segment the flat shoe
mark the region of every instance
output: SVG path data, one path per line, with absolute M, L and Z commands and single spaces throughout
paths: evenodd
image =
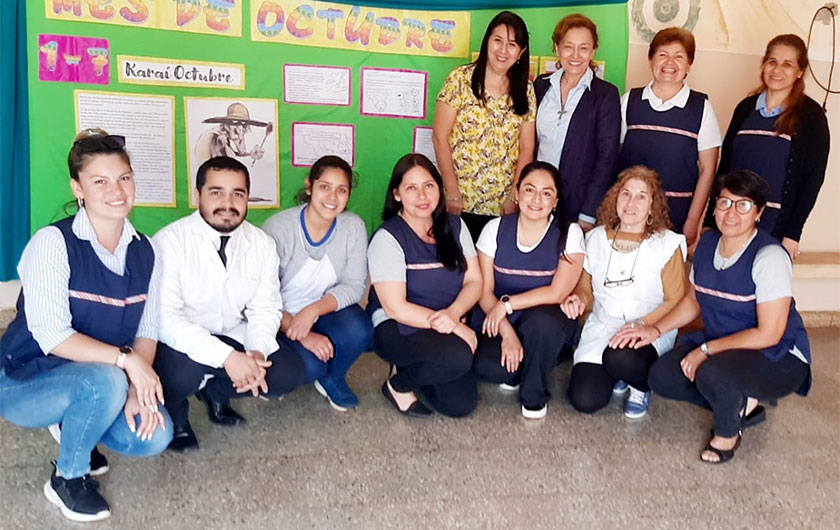
M 400 408 L 388 387 L 388 380 L 382 385 L 382 393 L 386 398 L 400 413 L 410 417 L 427 417 L 433 414 L 432 410 L 427 407 L 417 400 L 405 410 L 400 409 Z
M 732 449 L 728 450 L 722 450 L 712 446 L 710 441 L 700 454 L 700 460 L 705 463 L 710 464 L 721 464 L 731 460 L 734 456 L 737 449 L 739 448 L 742 436 L 738 435 L 736 442 Z M 718 456 L 718 461 L 712 461 L 703 459 L 703 454 L 707 451 L 711 452 Z
M 742 423 L 742 428 L 750 427 L 761 423 L 766 420 L 766 411 L 764 407 L 758 404 L 752 411 L 743 418 Z

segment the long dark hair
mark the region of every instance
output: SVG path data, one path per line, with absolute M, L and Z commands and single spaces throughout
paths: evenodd
M 398 215 L 402 208 L 402 203 L 396 200 L 394 193 L 401 183 L 404 175 L 413 168 L 418 166 L 426 170 L 432 177 L 438 187 L 440 198 L 432 214 L 433 224 L 429 235 L 433 236 L 436 242 L 436 251 L 438 260 L 448 269 L 462 271 L 466 270 L 466 259 L 461 248 L 456 239 L 448 220 L 448 216 L 446 212 L 442 178 L 437 169 L 425 155 L 414 153 L 409 153 L 400 158 L 394 167 L 386 192 L 385 202 L 383 210 L 383 221 L 386 221 Z
M 353 171 L 350 165 L 343 159 L 334 155 L 326 155 L 321 157 L 313 164 L 307 177 L 308 182 L 312 185 L 317 181 L 326 170 L 331 168 L 340 170 L 345 174 L 351 191 L 356 185 L 358 176 Z M 310 197 L 307 193 L 306 186 L 298 192 L 295 198 L 296 204 L 304 204 L 310 202 Z
M 806 98 L 805 91 L 805 81 L 803 77 L 808 68 L 809 62 L 807 47 L 801 38 L 793 34 L 783 34 L 775 37 L 768 43 L 762 60 L 761 87 L 756 91 L 759 93 L 767 89 L 763 79 L 763 65 L 768 61 L 773 50 L 776 46 L 783 45 L 794 49 L 797 54 L 797 65 L 803 74 L 795 80 L 790 93 L 784 102 L 785 110 L 780 114 L 775 123 L 775 129 L 778 133 L 791 135 L 795 134 L 803 109 L 803 104 Z
M 559 170 L 552 164 L 541 161 L 535 161 L 526 165 L 522 170 L 517 185 L 517 191 L 526 177 L 531 173 L 541 170 L 550 174 L 557 190 L 557 203 L 552 212 L 554 217 L 553 222 L 560 231 L 560 237 L 558 240 L 558 249 L 565 258 L 566 254 L 565 250 L 568 231 L 570 223 L 567 218 L 566 209 L 562 193 L 562 182 Z
M 528 112 L 528 88 L 530 68 L 529 41 L 527 26 L 521 17 L 509 11 L 502 11 L 493 18 L 487 27 L 476 62 L 471 82 L 473 94 L 483 105 L 485 101 L 485 76 L 488 58 L 488 45 L 491 34 L 496 27 L 503 25 L 513 30 L 515 41 L 523 50 L 522 54 L 515 64 L 511 66 L 507 73 L 509 84 L 509 95 L 512 101 L 515 114 L 522 116 Z

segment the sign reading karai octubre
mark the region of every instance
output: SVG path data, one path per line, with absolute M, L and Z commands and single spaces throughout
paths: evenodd
M 220 88 L 245 90 L 245 68 L 243 64 L 223 63 L 214 63 L 198 61 L 118 55 L 118 66 L 119 70 L 118 79 L 120 83 L 168 86 L 178 86 Z
M 403 10 L 315 1 L 305 2 L 297 0 L 251 0 L 251 40 L 290 44 L 366 51 L 370 52 L 447 57 L 467 57 L 469 52 L 470 14 L 465 11 L 435 11 Z

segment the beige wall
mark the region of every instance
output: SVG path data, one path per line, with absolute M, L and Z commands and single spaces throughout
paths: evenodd
M 759 84 L 759 66 L 765 43 L 778 33 L 789 32 L 807 37 L 808 24 L 782 17 L 785 24 L 780 23 L 778 10 L 756 9 L 756 5 L 767 3 L 752 1 L 724 2 L 727 8 L 726 14 L 711 8 L 719 3 L 701 0 L 700 22 L 695 30 L 698 48 L 688 82 L 692 88 L 709 94 L 723 133 L 728 126 L 734 106 Z M 840 95 L 831 95 L 828 100 L 828 118 L 831 135 L 831 148 L 826 178 L 815 207 L 806 224 L 800 244 L 801 251 L 840 252 Z M 628 89 L 646 84 L 651 79 L 647 59 L 648 46 L 633 29 L 631 21 L 631 33 L 626 80 Z M 820 24 L 815 27 L 811 54 L 814 71 L 825 86 L 830 65 L 831 34 L 828 27 Z M 807 93 L 821 104 L 825 94 L 808 74 Z M 735 24 L 743 28 L 748 23 L 750 28 L 749 39 L 741 38 L 737 46 L 733 44 L 734 36 L 746 33 L 732 31 Z M 793 4 L 812 14 L 813 10 L 812 1 L 783 2 L 774 0 L 774 4 Z M 840 89 L 840 56 L 835 63 L 833 90 Z M 722 28 L 728 28 L 726 43 L 721 38 Z M 801 16 L 809 22 L 811 15 Z

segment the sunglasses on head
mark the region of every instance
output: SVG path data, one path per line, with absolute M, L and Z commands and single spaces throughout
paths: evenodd
M 120 149 L 124 148 L 126 143 L 125 136 L 119 135 L 114 135 L 100 136 L 92 135 L 78 140 L 74 142 L 74 147 L 87 143 L 91 143 L 95 141 L 103 144 L 110 148 L 116 149 Z

